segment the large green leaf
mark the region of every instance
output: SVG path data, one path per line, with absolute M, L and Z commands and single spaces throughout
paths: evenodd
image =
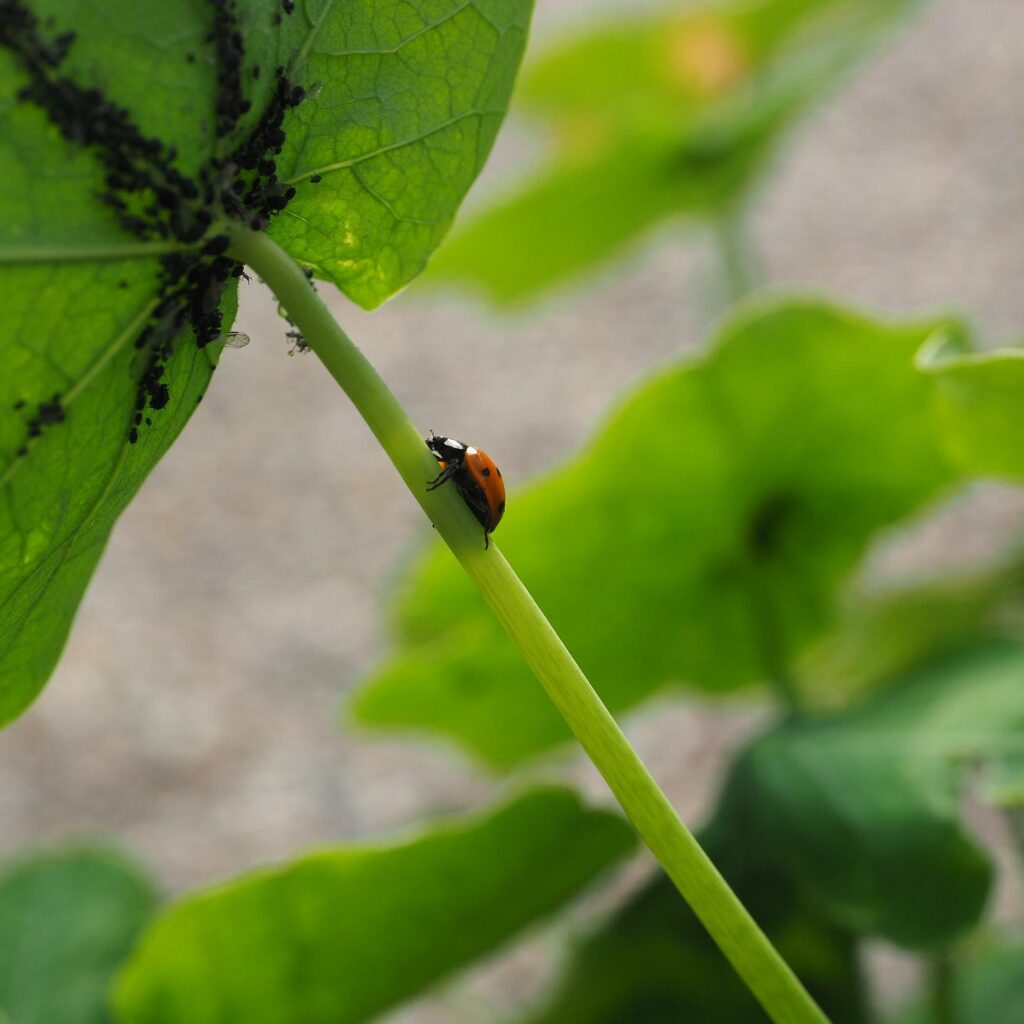
M 978 764 L 986 771 L 1024 767 L 1024 647 L 1000 643 L 925 668 L 864 707 L 834 716 L 789 722 L 755 741 L 732 769 L 716 822 L 718 844 L 742 857 L 744 851 L 791 878 L 804 900 L 853 932 L 879 935 L 908 948 L 940 947 L 977 923 L 991 882 L 989 861 L 961 823 L 961 804 L 967 772 Z
M 368 1019 L 417 994 L 457 968 L 496 948 L 526 925 L 558 908 L 601 871 L 633 848 L 632 833 L 618 816 L 584 809 L 572 793 L 558 789 L 540 789 L 487 814 L 433 827 L 414 839 L 390 845 L 340 848 L 315 853 L 284 867 L 262 871 L 171 905 L 152 925 L 122 975 L 115 999 L 118 1018 L 128 1024 L 202 1024 L 225 1021 L 350 1024 Z
M 27 78 L 11 54 L 0 46 L 0 273 L 5 307 L 0 323 L 0 652 L 0 724 L 15 716 L 33 699 L 57 660 L 75 609 L 117 514 L 180 430 L 210 380 L 211 358 L 191 345 L 179 344 L 165 375 L 173 400 L 132 447 L 127 439 L 135 412 L 140 357 L 133 345 L 157 302 L 159 263 L 151 252 L 167 246 L 137 241 L 119 227 L 111 211 L 96 199 L 104 180 L 94 156 L 63 141 L 37 107 L 14 99 Z M 205 66 L 175 79 L 170 67 L 186 69 L 184 51 L 207 31 L 193 9 L 176 4 L 147 16 L 138 5 L 122 3 L 108 17 L 86 3 L 78 9 L 83 29 L 68 56 L 64 69 L 92 84 L 100 67 L 106 94 L 122 103 L 135 96 L 147 129 L 160 121 L 183 154 L 203 156 L 196 130 L 191 147 L 181 110 L 197 103 L 205 81 L 212 106 L 212 72 Z M 39 438 L 31 441 L 29 422 L 57 396 L 65 421 L 46 427 Z M 39 4 L 39 15 L 53 14 L 66 29 L 67 10 L 56 4 Z M 130 55 L 111 60 L 108 47 Z
M 532 0 L 385 0 L 308 0 L 306 17 L 317 29 L 304 48 L 305 82 L 323 84 L 323 91 L 291 113 L 285 125 L 289 137 L 281 158 L 282 176 L 299 187 L 297 197 L 271 228 L 271 235 L 296 257 L 365 306 L 375 306 L 416 275 L 448 229 L 457 208 L 483 164 L 505 112 L 525 42 Z
M 93 264 L 6 268 L 0 275 L 10 290 L 0 333 L 0 356 L 12 372 L 0 375 L 0 597 L 0 725 L 19 715 L 35 698 L 57 662 L 78 605 L 115 522 L 150 471 L 181 431 L 209 384 L 219 345 L 199 350 L 188 338 L 181 338 L 162 378 L 172 397 L 166 409 L 146 412 L 151 424 L 142 427 L 135 444 L 128 439 L 136 409 L 138 355 L 132 343 L 153 307 L 152 272 L 120 260 Z M 46 428 L 24 457 L 16 453 L 26 442 L 26 421 L 39 403 L 60 394 L 65 420 Z M 234 289 L 225 300 L 225 325 L 234 318 Z M 127 289 L 118 288 L 118 280 L 130 281 Z
M 831 619 L 836 589 L 875 533 L 938 494 L 954 477 L 933 433 L 928 383 L 914 370 L 913 353 L 937 325 L 887 326 L 823 304 L 775 302 L 751 306 L 724 326 L 707 356 L 665 369 L 631 394 L 582 454 L 554 475 L 525 491 L 512 490 L 499 542 L 613 712 L 623 711 L 668 682 L 687 682 L 711 692 L 762 681 L 781 660 L 791 664 Z M 415 571 L 399 603 L 399 652 L 355 698 L 355 715 L 363 724 L 426 728 L 452 737 L 495 767 L 507 767 L 564 739 L 565 727 L 463 574 L 435 547 Z
M 115 971 L 156 904 L 151 887 L 134 866 L 110 851 L 72 847 L 25 858 L 7 867 L 0 876 L 0 1019 L 15 1024 L 103 1024 L 108 1021 L 107 992 Z
M 695 10 L 609 24 L 556 48 L 526 74 L 520 95 L 524 109 L 548 121 L 558 146 L 536 175 L 454 235 L 432 264 L 430 279 L 468 281 L 499 303 L 520 302 L 618 255 L 655 224 L 669 217 L 720 218 L 746 196 L 786 129 L 835 83 L 884 29 L 913 5 L 912 0 L 746 0 Z
M 934 385 L 938 421 L 953 458 L 973 474 L 1003 476 L 1024 480 L 1024 348 L 1004 349 L 983 353 L 961 352 L 956 344 L 939 338 L 924 348 L 917 363 Z
M 191 175 L 201 195 L 214 184 L 226 194 L 224 160 L 273 106 L 279 67 L 310 86 L 308 99 L 288 112 L 277 170 L 297 182 L 293 207 L 273 224 L 278 241 L 368 306 L 379 302 L 418 272 L 486 155 L 505 105 L 524 40 L 530 0 L 491 0 L 470 5 L 453 2 L 301 0 L 290 15 L 278 0 L 236 5 L 242 53 L 238 87 L 251 108 L 226 130 L 219 125 L 225 63 L 218 49 L 227 30 L 213 21 L 232 4 L 140 4 L 127 0 L 85 0 L 70 7 L 61 0 L 39 0 L 33 5 L 45 40 L 72 28 L 76 38 L 55 74 L 103 94 L 81 98 L 66 136 L 79 138 L 96 111 L 123 108 L 142 134 L 165 145 L 154 160 L 162 173 Z M 11 8 L 0 28 L 0 281 L 5 303 L 0 339 L 0 725 L 20 713 L 37 694 L 57 661 L 73 616 L 116 518 L 181 430 L 209 383 L 217 346 L 200 352 L 188 331 L 176 341 L 162 378 L 171 404 L 139 414 L 136 403 L 146 358 L 135 347 L 169 289 L 185 278 L 194 249 L 171 269 L 159 259 L 189 248 L 172 237 L 141 239 L 126 231 L 100 196 L 109 186 L 108 151 L 72 144 L 54 128 L 39 105 L 17 99 L 29 78 L 19 57 L 18 7 Z M 210 208 L 213 236 L 228 206 L 219 200 Z M 223 300 L 225 330 L 235 313 L 233 288 Z M 273 156 L 277 140 L 270 138 L 258 155 Z M 38 438 L 32 421 L 47 420 Z

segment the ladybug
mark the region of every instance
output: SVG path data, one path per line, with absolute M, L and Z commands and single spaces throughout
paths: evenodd
M 505 511 L 505 489 L 501 472 L 493 461 L 485 452 L 449 437 L 435 435 L 432 430 L 425 442 L 442 469 L 440 474 L 428 484 L 427 490 L 434 490 L 449 479 L 484 529 L 485 548 L 489 547 L 489 535 L 498 525 Z

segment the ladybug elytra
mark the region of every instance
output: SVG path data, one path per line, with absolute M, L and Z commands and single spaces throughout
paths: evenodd
M 439 475 L 428 484 L 427 490 L 433 490 L 450 480 L 484 530 L 485 548 L 489 546 L 489 535 L 498 525 L 505 511 L 505 488 L 500 470 L 489 456 L 481 450 L 449 437 L 436 435 L 431 431 L 425 442 L 442 469 Z

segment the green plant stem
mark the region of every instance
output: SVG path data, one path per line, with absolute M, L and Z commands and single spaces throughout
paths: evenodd
M 1024 869 L 1024 806 L 1016 805 L 1009 805 L 1002 810 L 1018 857 L 1020 869 Z
M 713 222 L 726 294 L 730 304 L 737 302 L 758 286 L 758 278 L 748 240 L 744 208 L 740 207 L 725 211 Z
M 505 627 L 643 839 L 775 1024 L 827 1024 L 827 1020 L 687 829 L 496 545 L 484 548 L 479 525 L 451 487 L 427 493 L 425 483 L 436 474 L 436 466 L 421 437 L 376 371 L 341 329 L 296 263 L 265 234 L 233 227 L 230 254 L 248 265 L 267 283 L 307 341 L 365 419 L 410 490 Z
M 797 716 L 804 711 L 803 698 L 787 657 L 785 637 L 775 601 L 764 566 L 754 562 L 749 589 L 753 632 L 757 640 L 766 677 L 776 696 L 791 716 Z
M 952 962 L 949 956 L 939 953 L 932 961 L 930 986 L 932 1006 L 932 1017 L 935 1024 L 956 1024 L 956 1017 L 954 985 L 954 972 Z

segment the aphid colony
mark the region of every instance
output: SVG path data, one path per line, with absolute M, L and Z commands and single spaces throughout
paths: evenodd
M 197 346 L 203 347 L 221 335 L 220 299 L 228 279 L 241 275 L 243 266 L 225 254 L 230 241 L 226 235 L 207 236 L 214 222 L 232 218 L 260 231 L 293 197 L 296 191 L 277 179 L 275 158 L 286 140 L 282 127 L 285 111 L 301 102 L 305 90 L 290 83 L 282 67 L 275 69 L 275 88 L 261 117 L 242 139 L 235 141 L 241 119 L 252 108 L 243 88 L 244 44 L 234 0 L 210 0 L 212 23 L 205 40 L 211 45 L 217 69 L 215 136 L 236 143 L 226 156 L 212 156 L 194 178 L 176 168 L 177 152 L 161 140 L 143 135 L 128 109 L 111 101 L 100 89 L 81 86 L 59 70 L 75 40 L 73 31 L 47 37 L 36 15 L 20 0 L 0 0 L 0 45 L 14 54 L 29 79 L 16 98 L 39 106 L 68 142 L 91 148 L 103 168 L 105 187 L 99 198 L 113 210 L 123 228 L 139 239 L 175 241 L 191 248 L 162 256 L 158 298 L 151 316 L 134 343 L 141 353 L 135 416 L 127 438 L 134 444 L 147 409 L 160 410 L 171 400 L 164 371 L 181 331 L 190 326 Z M 62 421 L 52 410 L 61 407 L 59 394 L 41 403 L 28 423 L 29 441 L 39 435 L 41 428 Z M 253 80 L 259 79 L 259 66 L 250 69 Z M 283 3 L 283 11 L 290 14 L 295 4 Z

